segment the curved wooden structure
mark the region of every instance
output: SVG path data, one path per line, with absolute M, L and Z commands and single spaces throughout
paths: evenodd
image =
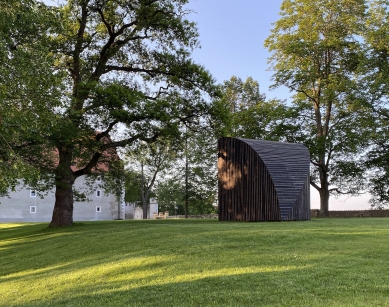
M 301 144 L 286 143 L 236 138 L 220 138 L 218 144 L 218 178 L 219 200 L 219 221 L 269 221 L 310 220 L 310 157 L 307 148 Z

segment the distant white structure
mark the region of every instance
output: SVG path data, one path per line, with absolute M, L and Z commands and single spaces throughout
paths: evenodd
M 28 222 L 49 222 L 51 221 L 55 200 L 55 196 L 54 191 L 49 191 L 47 195 L 42 198 L 33 190 L 28 189 L 22 186 L 18 186 L 15 192 L 10 192 L 8 197 L 0 197 L 0 222 L 15 222 L 19 221 Z M 105 220 L 124 219 L 124 198 L 119 199 L 113 194 L 105 195 L 102 186 L 104 184 L 102 179 L 98 178 L 94 184 L 92 193 L 86 196 L 90 200 L 83 202 L 74 202 L 73 221 Z M 83 175 L 82 177 L 77 178 L 74 185 L 76 189 L 85 186 L 85 179 Z
M 143 219 L 143 208 L 132 203 L 127 203 L 125 207 L 125 219 L 134 219 L 136 220 Z M 151 198 L 147 210 L 147 219 L 153 219 L 154 215 L 154 213 L 158 213 L 158 205 L 157 201 L 153 198 Z

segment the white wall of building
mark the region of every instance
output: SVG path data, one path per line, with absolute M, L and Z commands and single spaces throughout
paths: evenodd
M 143 219 L 143 208 L 133 203 L 127 203 L 125 206 L 125 219 Z M 155 199 L 151 198 L 150 201 L 147 212 L 147 219 L 153 219 L 154 215 L 154 213 L 158 213 L 158 205 Z
M 51 221 L 55 200 L 54 191 L 50 191 L 42 198 L 32 191 L 19 185 L 14 192 L 10 192 L 8 197 L 0 197 L 0 221 L 5 222 L 23 221 L 30 222 L 49 222 Z M 118 202 L 115 195 L 105 195 L 103 189 L 101 188 L 102 182 L 95 182 L 93 188 L 93 192 L 87 196 L 90 201 L 82 202 L 74 202 L 74 208 L 73 217 L 74 221 L 109 220 L 117 219 L 118 217 L 123 218 L 124 208 L 122 202 Z M 75 181 L 75 187 L 82 187 L 85 183 L 85 179 L 81 177 Z

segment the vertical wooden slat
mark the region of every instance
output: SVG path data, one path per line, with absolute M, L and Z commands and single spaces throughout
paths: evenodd
M 303 147 L 293 144 L 281 143 L 231 138 L 221 138 L 218 142 L 219 153 L 218 157 L 219 220 L 224 221 L 257 221 L 292 220 L 303 220 L 310 219 L 309 178 L 309 153 L 307 158 Z M 304 165 L 308 160 L 308 166 Z M 261 159 L 262 154 L 265 160 Z

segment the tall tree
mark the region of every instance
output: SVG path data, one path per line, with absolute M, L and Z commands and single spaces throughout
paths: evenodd
M 140 192 L 140 188 L 142 180 L 141 175 L 138 171 L 126 170 L 125 173 L 125 202 L 136 203 L 140 204 L 142 198 Z
M 275 72 L 273 78 L 276 86 L 286 86 L 295 93 L 293 103 L 296 127 L 301 127 L 295 135 L 295 140 L 303 143 L 308 147 L 311 154 L 312 171 L 311 184 L 320 193 L 320 209 L 323 214 L 328 215 L 329 194 L 356 194 L 363 185 L 363 168 L 357 159 L 364 141 L 364 136 L 360 120 L 363 115 L 355 101 L 356 79 L 354 75 L 358 68 L 361 45 L 359 38 L 364 25 L 366 6 L 364 0 L 320 0 L 315 2 L 307 0 L 284 0 L 281 7 L 280 19 L 275 23 L 270 35 L 264 43 L 272 54 L 270 58 L 271 67 Z
M 255 106 L 260 103 L 265 101 L 265 95 L 259 92 L 259 84 L 249 76 L 244 82 L 240 77 L 232 76 L 229 81 L 224 81 L 222 88 L 223 92 L 223 99 L 231 115 L 231 133 L 237 136 L 243 133 L 240 130 L 243 128 L 240 115 L 249 109 Z M 254 119 L 253 119 L 256 123 L 258 122 Z M 244 125 L 247 126 L 248 122 Z
M 194 63 L 190 58 L 190 53 L 198 44 L 198 35 L 194 24 L 186 19 L 188 12 L 185 8 L 188 0 L 69 0 L 66 4 L 58 8 L 56 15 L 60 25 L 54 24 L 47 33 L 52 42 L 52 53 L 56 59 L 56 67 L 59 72 L 66 72 L 67 76 L 64 82 L 66 89 L 61 98 L 60 105 L 45 105 L 46 109 L 56 120 L 49 124 L 44 140 L 36 138 L 22 154 L 28 156 L 36 148 L 56 151 L 58 157 L 52 160 L 54 165 L 51 169 L 55 186 L 55 201 L 51 226 L 64 226 L 71 225 L 73 221 L 73 184 L 78 177 L 92 173 L 103 163 L 111 163 L 103 159 L 115 156 L 114 148 L 125 147 L 137 140 L 151 142 L 161 136 L 179 134 L 179 126 L 184 122 L 189 122 L 200 113 L 207 112 L 208 105 L 204 100 L 205 94 L 213 94 L 213 80 L 204 68 Z M 72 164 L 76 164 L 77 170 L 72 169 Z
M 189 214 L 210 213 L 213 209 L 213 205 L 216 203 L 217 187 L 216 151 L 217 136 L 214 131 L 205 129 L 194 131 L 187 129 L 185 135 L 185 144 L 183 154 L 183 164 L 180 172 L 184 189 L 184 199 L 185 217 L 187 218 Z
M 360 66 L 360 100 L 364 102 L 371 114 L 369 125 L 371 133 L 371 142 L 367 150 L 366 164 L 369 169 L 369 191 L 371 195 L 370 203 L 373 207 L 380 208 L 389 205 L 389 169 L 388 165 L 389 159 L 389 144 L 388 139 L 389 129 L 389 106 L 388 102 L 389 92 L 389 49 L 388 45 L 389 39 L 389 16 L 388 12 L 389 8 L 389 1 L 385 0 L 374 0 L 370 2 L 366 24 L 367 26 L 362 34 L 366 48 L 364 54 L 364 60 Z
M 167 178 L 159 183 L 156 189 L 159 211 L 163 212 L 168 211 L 170 215 L 185 215 L 184 192 L 185 188 L 183 187 L 182 182 L 178 180 L 174 177 L 170 178 Z

